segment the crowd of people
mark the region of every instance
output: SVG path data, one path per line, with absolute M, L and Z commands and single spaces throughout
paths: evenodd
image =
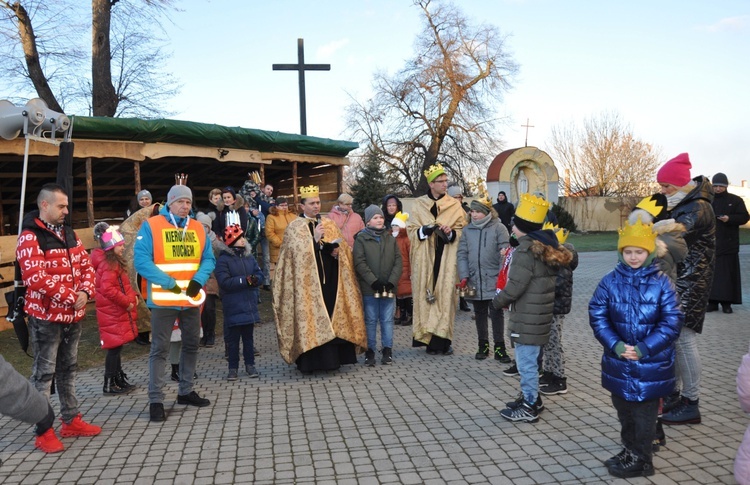
M 98 435 L 102 428 L 82 421 L 75 393 L 76 355 L 87 301 L 95 297 L 102 347 L 107 350 L 102 391 L 111 396 L 133 389 L 119 356 L 124 344 L 144 338 L 150 345 L 148 395 L 151 422 L 167 420 L 164 408 L 167 357 L 173 366 L 172 378 L 178 381 L 177 403 L 199 407 L 211 405 L 193 389 L 199 348 L 216 345 L 216 302 L 220 298 L 224 310 L 223 329 L 228 382 L 239 379 L 240 347 L 246 375 L 257 378 L 253 329 L 260 321 L 259 306 L 262 289 L 270 291 L 281 357 L 306 374 L 356 363 L 364 350 L 364 366 L 375 366 L 378 349 L 381 365 L 393 364 L 393 325 L 412 325 L 412 347 L 425 347 L 427 355 L 452 356 L 455 313 L 462 301 L 472 304 L 477 334 L 476 360 L 489 358 L 510 365 L 502 374 L 520 377 L 520 394 L 499 413 L 508 421 L 536 422 L 545 408 L 541 396 L 568 393 L 562 335 L 565 315 L 571 311 L 573 275 L 579 259 L 565 229 L 557 226 L 548 202 L 537 194 L 521 194 L 516 208 L 501 191 L 495 202 L 480 196 L 469 204 L 438 163 L 424 172 L 429 188 L 426 194 L 413 200 L 409 215 L 398 196 L 389 194 L 357 215 L 351 196 L 342 193 L 329 213 L 323 216 L 318 186 L 300 187 L 298 215 L 286 197 L 273 198 L 273 186 L 249 179 L 238 191 L 231 186 L 211 190 L 204 208 L 199 211 L 183 176 L 169 191 L 164 204 L 155 203 L 149 190 L 140 190 L 121 230 L 101 222 L 93 228 L 99 246 L 89 256 L 73 229 L 64 224 L 68 198 L 62 186 L 47 183 L 39 193 L 36 210 L 25 217 L 16 256 L 27 291 L 25 303 L 34 355 L 31 383 L 27 386 L 0 360 L 0 372 L 9 384 L 0 397 L 3 413 L 36 424 L 36 447 L 48 453 L 65 449 L 52 427 L 54 414 L 48 400 L 54 376 L 60 401 L 61 437 Z M 689 155 L 683 153 L 665 163 L 656 174 L 661 191 L 641 200 L 619 232 L 617 266 L 601 280 L 588 306 L 593 335 L 602 346 L 602 386 L 610 392 L 621 428 L 622 451 L 604 462 L 612 476 L 627 478 L 653 475 L 653 453 L 667 442 L 661 425 L 700 424 L 699 402 L 701 369 L 697 343 L 707 311 L 732 312 L 731 304 L 741 304 L 737 229 L 750 219 L 742 199 L 726 192 L 727 176 L 691 177 Z M 6 403 L 10 392 L 23 397 L 24 408 Z M 137 280 L 129 269 L 128 248 Z M 179 346 L 171 346 L 177 330 Z

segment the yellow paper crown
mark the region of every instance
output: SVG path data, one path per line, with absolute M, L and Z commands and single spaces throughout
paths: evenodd
M 552 230 L 555 234 L 558 240 L 559 244 L 564 244 L 569 236 L 569 232 L 567 229 L 559 227 L 558 225 L 550 223 L 551 222 L 547 222 L 543 225 L 542 230 Z
M 299 188 L 300 198 L 304 198 L 302 199 L 313 197 L 319 197 L 319 187 L 315 185 L 310 185 L 308 186 L 303 186 Z
M 441 174 L 445 174 L 444 167 L 439 163 L 435 163 L 437 164 L 432 165 L 426 170 L 424 172 L 425 177 L 428 183 L 430 183 Z
M 636 222 L 631 225 L 627 220 L 623 227 L 618 230 L 619 237 L 618 242 L 618 251 L 620 251 L 625 247 L 632 246 L 642 248 L 646 250 L 650 253 L 654 253 L 655 247 L 656 233 L 654 232 L 652 223 L 644 224 L 639 216 Z
M 409 214 L 407 213 L 402 212 L 398 211 L 394 216 L 394 218 L 396 218 L 400 220 L 405 223 L 409 217 Z
M 490 198 L 486 196 L 480 196 L 475 199 L 477 202 L 489 208 L 492 208 L 492 202 Z
M 514 217 L 520 218 L 531 223 L 540 224 L 544 222 L 550 204 L 544 199 L 528 193 L 525 193 L 521 195 L 518 207 L 516 209 Z
M 641 200 L 635 207 L 641 209 L 651 214 L 655 218 L 659 216 L 663 212 L 666 210 L 666 206 L 658 200 L 656 196 L 652 195 Z

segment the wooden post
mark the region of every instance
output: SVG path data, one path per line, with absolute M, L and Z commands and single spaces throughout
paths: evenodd
M 343 187 L 344 169 L 344 165 L 339 165 L 337 171 L 337 194 L 341 194 L 344 193 Z
M 293 186 L 293 190 L 294 204 L 296 210 L 299 203 L 298 192 L 298 182 L 297 178 L 298 168 L 298 162 L 294 160 L 292 170 Z
M 260 173 L 261 183 L 263 184 L 260 188 L 262 192 L 264 188 L 268 183 L 268 182 L 265 177 L 265 171 L 264 166 L 262 163 L 260 166 Z
M 87 200 L 87 209 L 88 227 L 94 227 L 94 217 L 93 194 L 92 165 L 92 159 L 88 157 L 85 164 L 86 178 Z
M 142 190 L 141 187 L 140 165 L 140 164 L 137 160 L 134 163 L 134 172 L 135 190 L 135 194 L 136 194 Z

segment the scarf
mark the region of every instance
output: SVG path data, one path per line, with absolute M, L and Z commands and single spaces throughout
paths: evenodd
M 487 225 L 488 223 L 491 219 L 491 215 L 487 213 L 487 215 L 480 219 L 476 220 L 472 220 L 471 224 L 476 227 L 480 229 Z

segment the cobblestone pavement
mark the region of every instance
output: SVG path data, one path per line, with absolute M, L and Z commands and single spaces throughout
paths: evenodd
M 600 461 L 619 451 L 619 428 L 609 396 L 600 386 L 599 360 L 601 351 L 587 323 L 587 303 L 597 282 L 615 264 L 615 252 L 582 253 L 575 275 L 573 310 L 564 324 L 569 393 L 544 399 L 547 408 L 537 424 L 513 424 L 499 417 L 499 411 L 519 393 L 518 378 L 504 377 L 496 360 L 475 361 L 476 330 L 468 312 L 457 312 L 453 356 L 431 356 L 410 347 L 410 328 L 395 327 L 394 365 L 366 368 L 360 363 L 332 372 L 305 377 L 282 361 L 277 350 L 274 325 L 267 323 L 256 328 L 259 380 L 241 374 L 239 382 L 227 382 L 223 348 L 201 349 L 196 390 L 212 400 L 212 406 L 200 409 L 176 404 L 176 383 L 168 382 L 166 406 L 168 421 L 155 425 L 148 422 L 147 358 L 127 362 L 125 368 L 139 389 L 125 397 L 106 397 L 101 394 L 102 367 L 79 373 L 78 392 L 84 418 L 103 427 L 102 435 L 92 438 L 65 438 L 65 452 L 48 456 L 34 449 L 32 427 L 0 417 L 0 483 L 259 483 L 415 484 L 420 483 L 618 483 L 693 484 L 734 483 L 732 470 L 735 453 L 749 420 L 736 401 L 735 373 L 750 340 L 750 276 L 744 275 L 744 306 L 736 306 L 735 314 L 710 313 L 698 344 L 703 362 L 701 409 L 703 420 L 701 425 L 665 427 L 669 443 L 655 456 L 655 477 L 613 481 Z M 750 269 L 750 247 L 742 247 L 742 267 Z

